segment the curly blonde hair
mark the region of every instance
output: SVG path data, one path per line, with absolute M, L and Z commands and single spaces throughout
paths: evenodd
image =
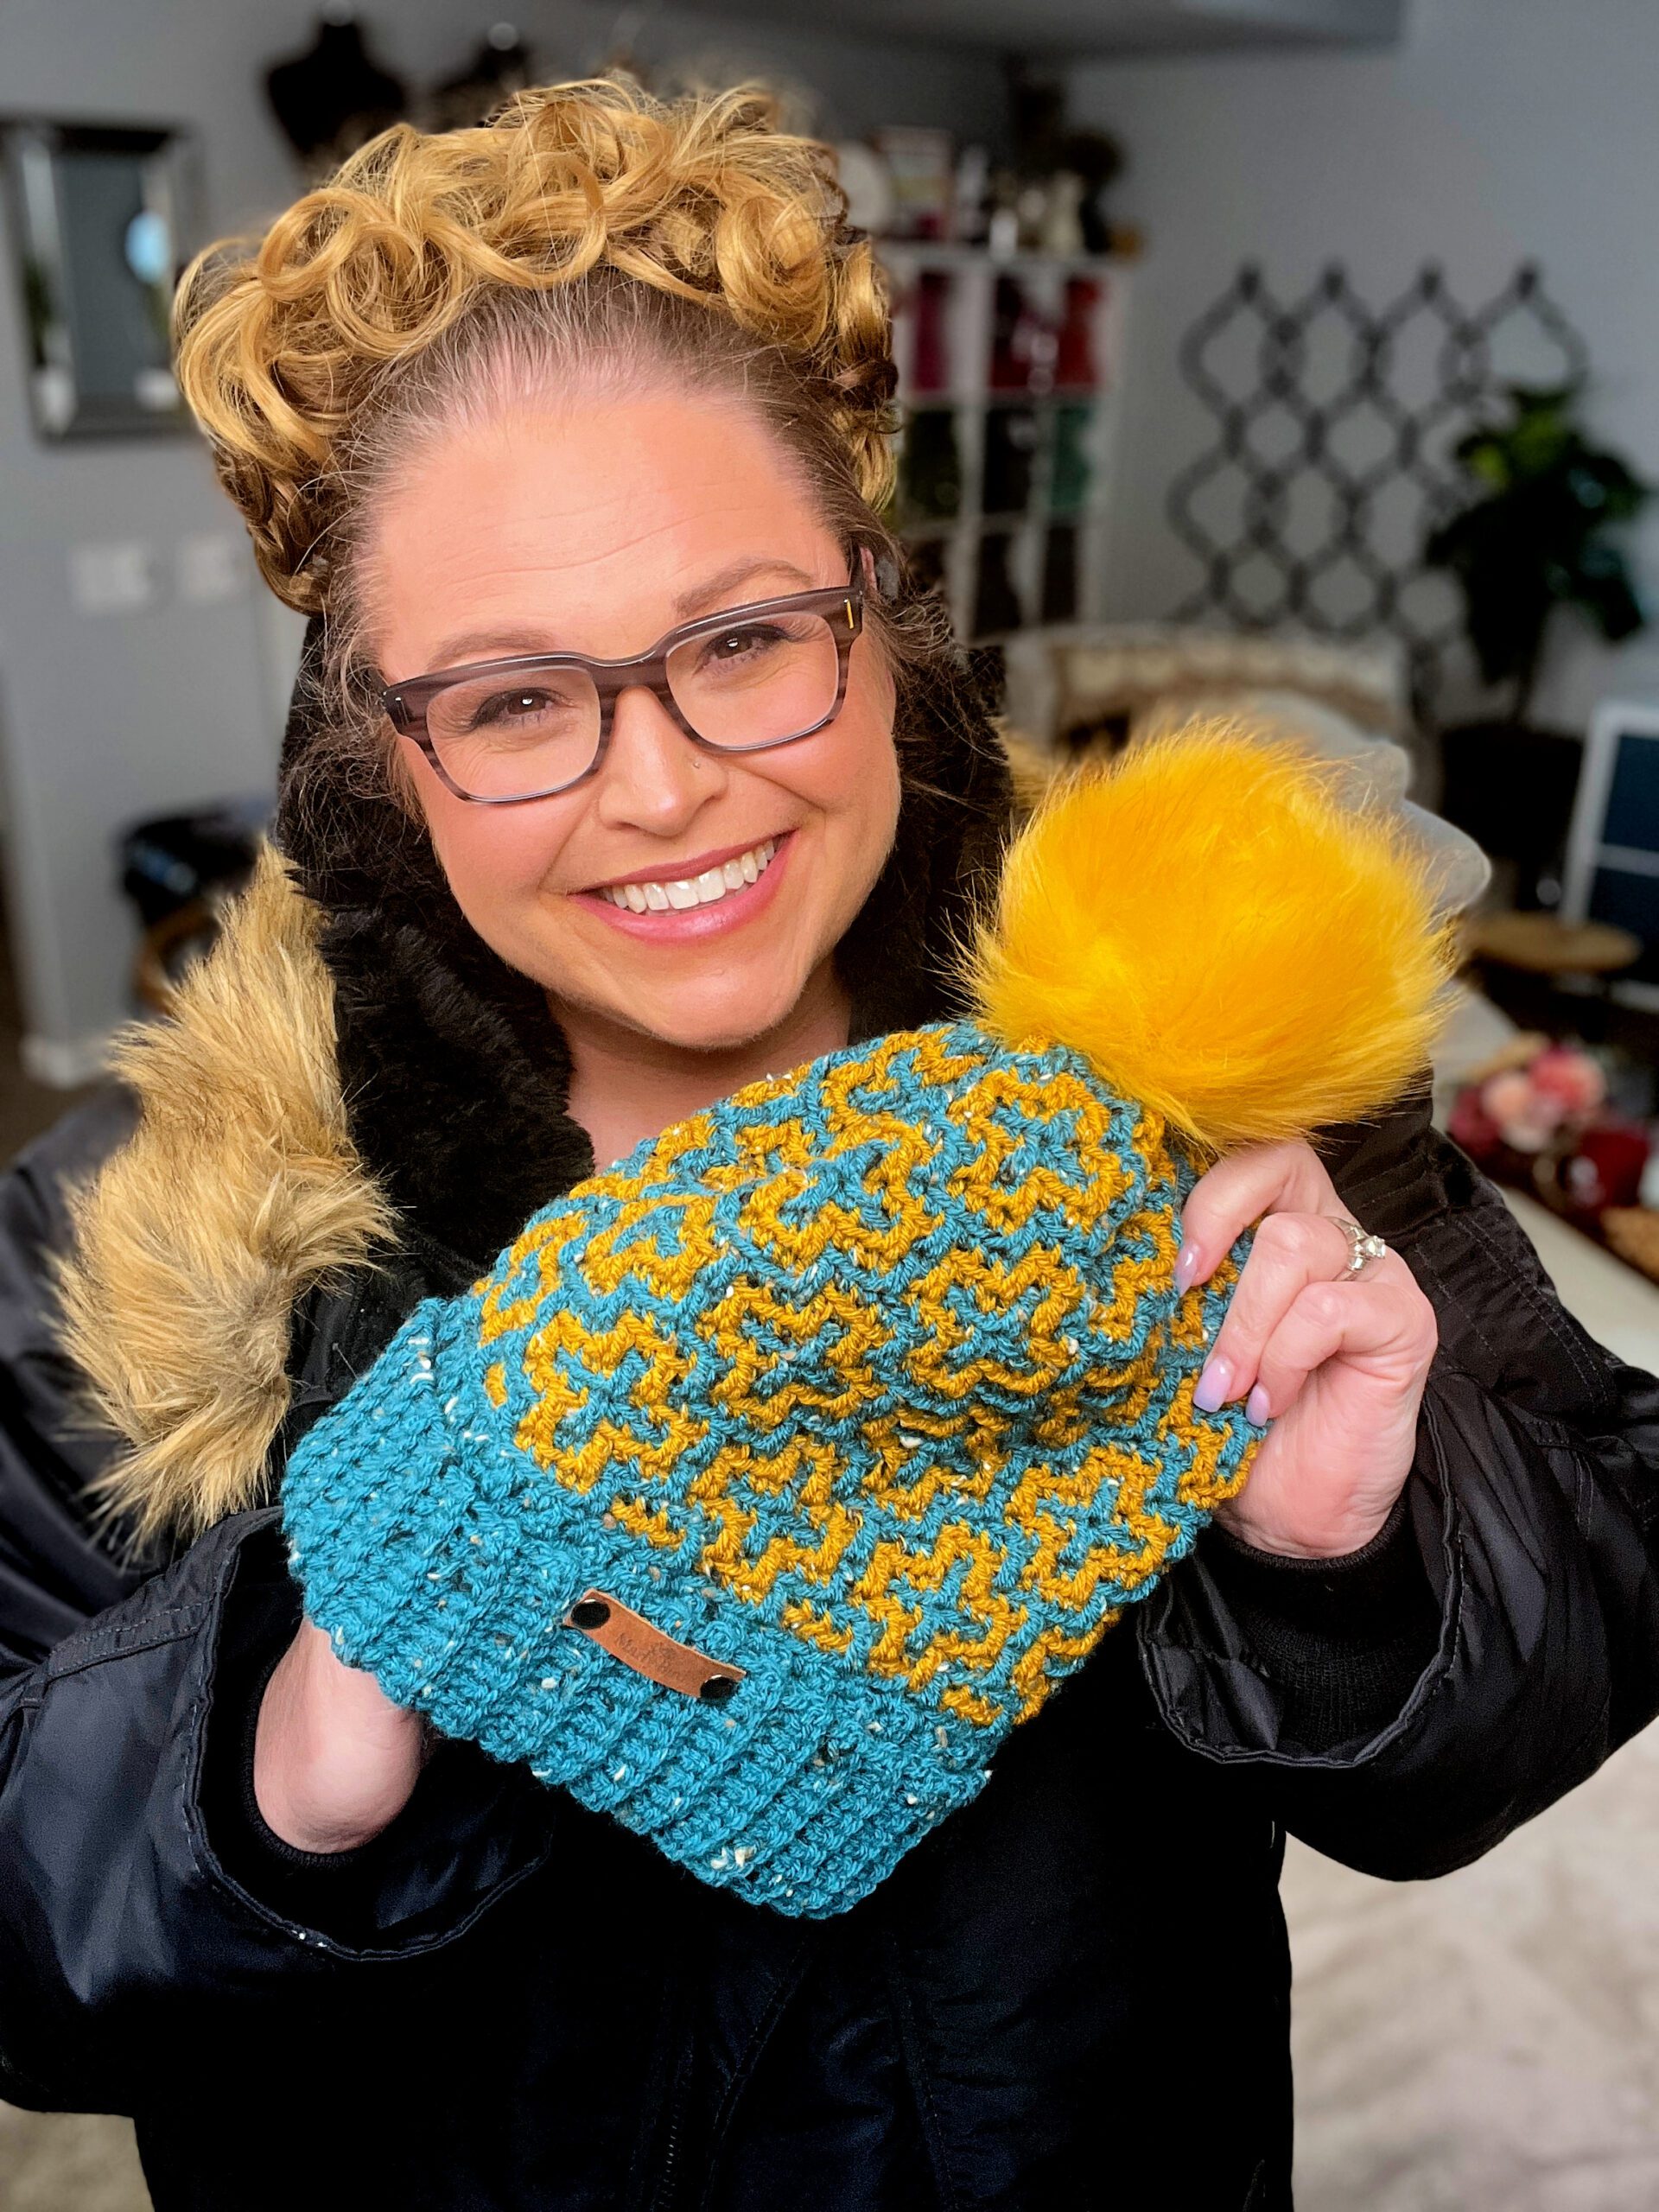
M 209 442 L 219 476 L 246 520 L 262 575 L 285 603 L 352 627 L 351 578 L 360 516 L 383 471 L 410 451 L 410 430 L 452 415 L 505 347 L 530 368 L 648 357 L 758 403 L 801 464 L 830 522 L 844 529 L 855 508 L 870 521 L 892 489 L 894 374 L 886 284 L 868 239 L 850 230 L 830 148 L 780 130 L 775 98 L 758 85 L 662 101 L 620 74 L 522 92 L 483 126 L 428 135 L 400 123 L 372 139 L 272 223 L 262 238 L 224 239 L 196 257 L 180 282 L 173 315 L 180 384 Z

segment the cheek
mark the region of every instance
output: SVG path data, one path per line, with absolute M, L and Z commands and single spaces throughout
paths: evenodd
M 873 658 L 849 683 L 847 702 L 822 751 L 810 752 L 798 764 L 798 791 L 820 808 L 849 853 L 866 861 L 872 881 L 893 840 L 899 804 L 899 777 L 893 735 L 894 699 L 892 680 Z
M 504 914 L 545 880 L 569 833 L 569 825 L 548 805 L 494 808 L 467 804 L 446 790 L 423 760 L 413 770 L 416 799 L 442 870 L 462 911 L 483 936 L 493 934 L 480 925 L 488 916 Z

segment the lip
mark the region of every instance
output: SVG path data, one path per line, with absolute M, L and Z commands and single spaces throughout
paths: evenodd
M 689 880 L 767 842 L 768 834 L 775 839 L 791 833 L 765 833 L 760 836 L 674 863 L 671 868 L 648 868 L 613 878 L 590 887 L 577 895 L 590 896 L 613 887 L 655 881 Z
M 625 934 L 646 941 L 668 944 L 696 943 L 729 931 L 764 912 L 777 893 L 777 880 L 788 867 L 797 833 L 792 830 L 775 834 L 773 858 L 755 883 L 704 906 L 637 912 L 617 906 L 596 888 L 567 894 L 575 903 Z M 677 864 L 674 876 L 665 876 L 660 869 L 605 880 L 607 886 L 619 883 L 679 880 L 734 858 L 766 840 L 763 836 Z

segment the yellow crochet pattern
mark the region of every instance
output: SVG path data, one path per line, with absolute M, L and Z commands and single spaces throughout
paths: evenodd
M 593 1501 L 613 1526 L 680 1560 L 733 1599 L 767 1605 L 780 1627 L 816 1649 L 844 1654 L 979 1726 L 1028 1716 L 1117 1616 L 1097 1595 L 1133 1596 L 1191 1524 L 1149 1506 L 1147 1493 L 1173 1464 L 1179 1505 L 1208 1512 L 1243 1478 L 1221 1458 L 1236 1425 L 1192 1408 L 1191 1372 L 1164 1390 L 1172 1353 L 1202 1354 L 1202 1303 L 1188 1299 L 1157 1332 L 1136 1328 L 1145 1300 L 1173 1274 L 1174 1173 L 1156 1116 L 1138 1117 L 1129 1167 L 1110 1103 L 1075 1069 L 988 1053 L 984 1038 L 963 1028 L 896 1034 L 855 1057 L 827 1061 L 817 1084 L 792 1077 L 753 1086 L 673 1130 L 624 1172 L 594 1177 L 522 1234 L 478 1289 L 485 1390 L 494 1408 L 520 1403 L 513 1441 L 555 1480 Z M 1116 1499 L 1109 1539 L 1077 1553 L 1071 1540 L 1107 1484 Z M 1041 1459 L 1012 1470 L 1007 1400 L 1025 1407 Z M 1019 1589 L 1005 1587 L 1009 1545 L 982 1525 L 993 1499 L 1000 1528 L 1024 1538 Z M 856 1176 L 856 1201 L 802 1199 L 836 1185 L 844 1166 Z M 1109 1278 L 1090 1264 L 1103 1229 L 1119 1255 Z M 872 1515 L 890 1530 L 845 1564 Z M 989 1314 L 1018 1316 L 1014 1342 L 983 1325 Z M 1227 1259 L 1210 1289 L 1224 1303 L 1236 1270 Z M 526 1387 L 510 1386 L 504 1338 Z

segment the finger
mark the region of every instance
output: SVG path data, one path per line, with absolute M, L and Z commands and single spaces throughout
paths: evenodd
M 1300 1294 L 1311 1285 L 1323 1283 L 1339 1288 L 1350 1249 L 1349 1239 L 1333 1217 L 1315 1213 L 1274 1211 L 1261 1221 L 1194 1393 L 1194 1404 L 1211 1412 L 1230 1399 L 1247 1394 L 1256 1381 L 1262 1350 Z
M 1175 1278 L 1180 1293 L 1208 1277 L 1245 1230 L 1274 1211 L 1327 1214 L 1338 1209 L 1338 1197 L 1322 1162 L 1306 1144 L 1290 1142 L 1247 1147 L 1218 1160 L 1199 1178 L 1186 1198 L 1181 1212 L 1181 1243 Z
M 1263 1346 L 1247 1411 L 1257 1424 L 1286 1413 L 1315 1370 L 1338 1355 L 1351 1360 L 1399 1358 L 1403 1376 L 1426 1370 L 1433 1353 L 1433 1310 L 1402 1263 L 1404 1283 L 1380 1267 L 1349 1281 L 1307 1283 L 1295 1297 Z M 1427 1307 L 1431 1326 L 1425 1332 L 1419 1304 Z

